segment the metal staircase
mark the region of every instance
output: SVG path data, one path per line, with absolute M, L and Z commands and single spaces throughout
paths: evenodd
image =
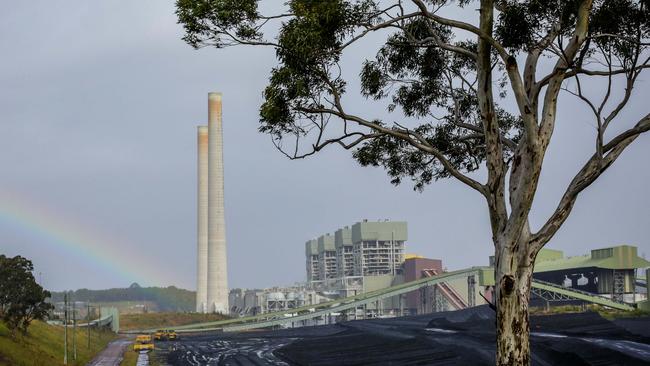
M 466 302 L 458 292 L 446 282 L 442 282 L 435 285 L 440 292 L 453 307 L 457 310 L 466 309 L 468 306 Z M 438 271 L 434 269 L 423 269 L 422 274 L 426 277 L 433 277 L 438 275 Z

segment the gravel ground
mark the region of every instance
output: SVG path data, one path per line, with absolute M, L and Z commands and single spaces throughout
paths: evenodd
M 494 365 L 495 314 L 486 306 L 459 311 L 400 318 L 353 321 L 332 325 L 268 331 L 249 332 L 234 334 L 215 333 L 206 335 L 185 336 L 178 342 L 160 344 L 157 357 L 161 364 L 174 365 Z M 540 316 L 531 317 L 531 337 L 534 365 L 650 365 L 650 318 L 638 318 L 609 321 L 593 313 Z

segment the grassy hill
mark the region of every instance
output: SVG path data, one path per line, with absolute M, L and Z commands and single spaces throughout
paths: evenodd
M 149 306 L 149 310 L 155 311 L 182 312 L 195 310 L 195 292 L 171 286 L 165 288 L 159 287 L 141 287 L 135 283 L 128 288 L 115 288 L 103 290 L 98 290 L 80 289 L 71 293 L 75 301 L 88 301 L 98 304 L 104 304 L 136 302 Z M 64 293 L 60 292 L 52 292 L 52 302 L 62 302 Z
M 123 330 L 146 329 L 154 329 L 163 327 L 172 328 L 175 326 L 192 324 L 222 320 L 227 318 L 226 316 L 215 314 L 183 313 L 148 313 L 144 314 L 128 314 L 120 316 L 120 329 Z
M 36 321 L 29 328 L 28 336 L 17 335 L 16 339 L 12 339 L 9 331 L 4 324 L 0 321 L 0 365 L 5 366 L 50 366 L 63 365 L 64 335 L 64 328 L 50 325 L 44 322 Z M 104 349 L 109 342 L 117 338 L 115 334 L 109 331 L 99 331 L 92 329 L 91 334 L 91 348 L 87 349 L 87 329 L 77 328 L 76 336 L 77 346 L 77 361 L 72 360 L 72 328 L 68 328 L 69 351 L 68 365 L 85 365 L 100 351 Z

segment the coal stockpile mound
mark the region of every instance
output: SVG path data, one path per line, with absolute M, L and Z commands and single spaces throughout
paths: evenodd
M 301 338 L 275 350 L 274 354 L 291 365 L 493 365 L 495 358 L 495 313 L 486 306 L 461 311 L 430 314 L 428 323 L 423 316 L 346 322 L 338 326 L 348 329 L 339 333 Z M 532 365 L 650 365 L 650 343 L 647 338 L 629 331 L 615 323 L 602 318 L 596 313 L 583 313 L 531 317 Z M 630 321 L 628 326 L 639 328 L 648 322 Z
M 645 337 L 650 338 L 650 317 L 643 317 L 639 318 L 629 318 L 617 319 L 613 321 L 616 325 L 624 329 L 633 334 Z
M 588 312 L 584 313 L 577 313 L 531 316 L 531 332 L 551 332 L 566 335 L 579 336 L 602 337 L 623 339 L 628 338 L 631 334 L 623 328 L 610 321 L 603 318 L 596 312 Z
M 477 363 L 471 352 L 459 354 L 456 347 L 432 342 L 423 337 L 409 338 L 396 338 L 353 330 L 347 333 L 329 337 L 323 337 L 296 341 L 275 351 L 275 355 L 292 365 L 312 365 L 316 366 L 337 365 L 478 365 L 490 363 Z
M 495 365 L 495 313 L 487 307 L 476 307 L 465 310 L 395 318 L 351 321 L 331 325 L 277 330 L 254 331 L 237 333 L 210 333 L 198 335 L 186 335 L 169 350 L 162 346 L 157 352 L 159 359 L 170 365 L 270 365 L 274 366 L 303 365 Z M 531 317 L 532 366 L 563 365 L 571 366 L 588 365 L 650 365 L 650 318 L 638 318 L 609 321 L 594 313 L 581 313 Z

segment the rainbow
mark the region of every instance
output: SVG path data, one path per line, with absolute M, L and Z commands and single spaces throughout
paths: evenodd
M 66 215 L 62 212 L 54 210 L 40 203 L 30 200 L 24 196 L 13 192 L 0 191 L 0 222 L 5 222 L 32 235 L 44 239 L 43 242 L 63 250 L 67 253 L 95 266 L 102 268 L 116 277 L 129 283 L 136 281 L 141 284 L 151 283 L 152 279 L 161 280 L 151 263 L 143 263 L 142 256 L 138 256 L 136 246 L 132 245 L 119 245 L 120 248 L 134 248 L 125 255 L 110 251 L 116 243 L 125 243 L 125 241 L 107 235 L 96 228 L 83 224 L 77 219 Z

